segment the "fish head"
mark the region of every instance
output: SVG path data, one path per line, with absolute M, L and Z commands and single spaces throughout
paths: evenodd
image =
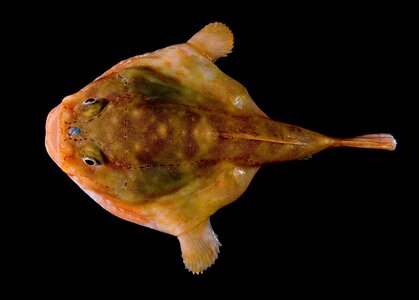
M 46 148 L 48 153 L 55 163 L 65 172 L 69 175 L 92 173 L 93 169 L 103 165 L 106 161 L 99 146 L 95 143 L 89 141 L 89 135 L 86 131 L 86 124 L 98 116 L 103 109 L 107 104 L 106 100 L 101 98 L 95 97 L 83 99 L 79 93 L 65 98 L 62 102 L 49 113 L 46 124 Z
M 105 156 L 104 148 L 110 143 L 109 137 L 115 136 L 118 130 L 117 125 L 109 126 L 104 125 L 109 114 L 104 118 L 100 118 L 104 111 L 117 99 L 121 100 L 124 91 L 120 89 L 118 84 L 112 84 L 113 78 L 106 78 L 88 86 L 79 92 L 64 98 L 62 102 L 49 113 L 46 123 L 46 136 L 45 141 L 47 152 L 56 164 L 85 190 L 88 190 L 103 194 L 111 194 L 115 192 L 115 181 L 123 181 L 122 168 L 115 168 L 111 161 L 114 154 L 111 149 Z

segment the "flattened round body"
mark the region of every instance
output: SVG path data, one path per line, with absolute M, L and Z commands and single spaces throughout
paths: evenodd
M 258 166 L 267 162 L 286 160 L 290 157 L 305 155 L 302 144 L 308 144 L 313 138 L 307 135 L 297 137 L 303 130 L 297 127 L 273 122 L 266 118 L 257 116 L 241 116 L 201 106 L 191 106 L 183 104 L 150 100 L 134 94 L 116 95 L 121 100 L 109 99 L 96 100 L 107 102 L 100 113 L 86 122 L 73 122 L 73 126 L 80 128 L 81 132 L 75 139 L 80 155 L 84 155 L 83 151 L 94 148 L 106 160 L 106 164 L 113 172 L 122 174 L 119 185 L 124 187 L 118 191 L 137 189 L 129 198 L 134 201 L 147 200 L 170 192 L 196 177 L 206 176 L 204 171 L 213 165 L 226 160 L 241 166 Z M 273 143 L 269 138 L 283 141 L 285 143 Z M 82 105 L 81 110 L 86 109 Z M 133 174 L 129 176 L 123 174 Z
M 193 36 L 188 42 L 122 61 L 77 93 L 67 97 L 48 116 L 47 123 L 46 148 L 51 157 L 81 188 L 103 207 L 112 213 L 126 220 L 177 236 L 181 244 L 182 254 L 186 267 L 193 272 L 201 272 L 213 263 L 217 256 L 220 244 L 212 230 L 208 218 L 220 208 L 236 200 L 246 189 L 259 167 L 265 163 L 285 161 L 307 157 L 328 147 L 344 146 L 394 150 L 396 144 L 394 138 L 387 134 L 368 135 L 349 139 L 333 139 L 299 127 L 270 120 L 255 104 L 243 86 L 219 70 L 214 64 L 215 60 L 230 53 L 233 45 L 233 34 L 224 24 L 212 23 Z
M 77 174 L 74 180 L 91 192 L 111 200 L 113 206 L 128 208 L 143 217 L 135 222 L 174 234 L 184 231 L 185 227 L 195 223 L 187 219 L 191 213 L 198 224 L 219 208 L 233 201 L 244 191 L 258 167 L 267 162 L 288 160 L 308 156 L 316 148 L 327 147 L 327 140 L 320 135 L 292 125 L 275 122 L 260 114 L 243 114 L 239 108 L 233 111 L 215 99 L 212 94 L 197 91 L 175 79 L 138 65 L 104 76 L 77 94 L 66 98 L 61 109 L 62 153 L 66 154 L 61 167 L 71 174 Z M 202 193 L 210 202 L 191 200 L 191 194 L 213 186 L 213 191 Z M 182 208 L 178 210 L 172 208 L 169 214 L 155 213 L 158 205 L 170 206 L 172 201 Z M 182 226 L 161 226 L 162 216 L 171 223 L 181 220 Z M 91 158 L 100 165 L 91 167 L 85 164 L 82 158 Z M 213 183 L 220 179 L 225 183 L 215 189 Z M 188 201 L 182 205 L 180 194 Z M 214 193 L 221 196 L 217 202 Z M 74 128 L 78 129 L 78 134 L 74 136 Z M 221 71 L 215 69 L 221 76 L 225 76 Z M 226 172 L 234 175 L 226 177 Z

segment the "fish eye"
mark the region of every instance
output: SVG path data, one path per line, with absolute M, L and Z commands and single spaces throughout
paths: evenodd
M 79 120 L 77 121 L 84 122 L 88 121 L 90 120 L 98 115 L 105 107 L 108 103 L 109 102 L 105 99 L 101 98 L 88 98 L 80 105 L 79 114 Z
M 82 159 L 86 164 L 90 166 L 94 166 L 96 167 L 101 165 L 101 163 L 97 160 L 93 158 L 89 157 L 83 157 Z
M 86 99 L 82 104 L 82 106 L 87 106 L 93 104 L 97 102 L 97 100 L 93 98 L 88 98 L 90 99 Z

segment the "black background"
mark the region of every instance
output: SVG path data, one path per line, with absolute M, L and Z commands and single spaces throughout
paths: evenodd
M 128 5 L 122 4 L 92 10 L 74 6 L 48 7 L 53 13 L 44 12 L 22 20 L 26 24 L 15 36 L 22 69 L 31 73 L 24 88 L 20 86 L 16 91 L 23 95 L 30 134 L 25 134 L 25 183 L 18 179 L 16 207 L 9 224 L 14 267 L 11 279 L 19 282 L 36 283 L 32 289 L 47 292 L 50 286 L 69 292 L 86 286 L 98 291 L 117 289 L 121 293 L 131 291 L 139 297 L 148 290 L 158 295 L 167 290 L 186 295 L 198 293 L 205 294 L 222 294 L 222 287 L 234 293 L 253 290 L 263 294 L 299 293 L 345 295 L 398 293 L 412 283 L 404 270 L 412 265 L 409 256 L 411 238 L 407 233 L 411 226 L 410 213 L 413 198 L 406 193 L 407 177 L 403 168 L 408 126 L 409 97 L 406 90 L 409 84 L 406 74 L 410 48 L 408 8 L 384 6 L 320 6 L 270 7 L 262 5 L 241 5 L 232 10 L 201 2 L 197 7 Z M 395 152 L 354 149 L 334 149 L 317 154 L 312 159 L 265 166 L 258 172 L 247 191 L 239 200 L 216 213 L 210 220 L 223 245 L 217 262 L 201 276 L 195 276 L 184 270 L 177 238 L 120 220 L 102 209 L 72 182 L 49 158 L 44 148 L 44 127 L 46 116 L 66 95 L 76 92 L 120 60 L 185 41 L 205 25 L 214 21 L 226 23 L 235 34 L 234 52 L 216 63 L 222 70 L 246 86 L 258 106 L 273 119 L 295 124 L 330 136 L 347 137 L 371 133 L 392 133 L 400 144 Z M 43 7 L 32 8 L 42 12 Z

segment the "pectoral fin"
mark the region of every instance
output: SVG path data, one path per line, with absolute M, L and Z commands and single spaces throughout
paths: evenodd
M 184 263 L 187 269 L 195 274 L 198 274 L 202 272 L 214 263 L 218 256 L 219 248 L 221 245 L 212 229 L 209 219 L 208 219 L 189 231 L 178 236 L 181 247 L 182 255 Z
M 206 26 L 192 37 L 187 43 L 194 46 L 196 48 L 204 55 L 214 62 L 219 58 L 227 56 L 232 51 L 234 40 L 233 34 L 227 26 L 221 23 L 215 22 L 216 23 L 211 23 Z

